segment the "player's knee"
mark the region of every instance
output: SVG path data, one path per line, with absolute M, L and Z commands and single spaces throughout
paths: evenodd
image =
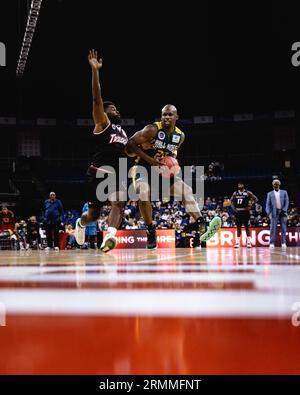
M 149 201 L 150 199 L 150 189 L 149 185 L 145 183 L 141 183 L 139 186 L 139 190 L 138 188 L 137 192 L 139 195 L 139 200 L 142 201 Z
M 193 191 L 191 187 L 187 185 L 185 185 L 184 190 L 184 196 L 187 197 L 191 197 L 193 195 Z

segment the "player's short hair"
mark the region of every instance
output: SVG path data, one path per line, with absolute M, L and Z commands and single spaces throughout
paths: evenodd
M 104 101 L 103 103 L 104 111 L 107 107 L 111 106 L 115 106 L 115 104 L 113 102 L 109 101 Z

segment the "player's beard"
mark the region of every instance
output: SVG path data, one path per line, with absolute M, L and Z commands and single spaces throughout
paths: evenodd
M 121 116 L 115 115 L 110 115 L 109 118 L 112 123 L 119 124 L 121 123 Z

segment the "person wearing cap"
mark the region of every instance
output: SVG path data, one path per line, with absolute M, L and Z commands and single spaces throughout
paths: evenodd
M 271 221 L 270 228 L 270 247 L 272 250 L 275 246 L 276 234 L 277 224 L 280 220 L 281 230 L 281 245 L 283 249 L 286 249 L 286 241 L 287 219 L 287 213 L 289 206 L 289 199 L 287 191 L 280 189 L 281 183 L 279 179 L 274 179 L 272 183 L 273 187 L 273 191 L 268 192 L 266 206 L 266 212 L 269 217 Z

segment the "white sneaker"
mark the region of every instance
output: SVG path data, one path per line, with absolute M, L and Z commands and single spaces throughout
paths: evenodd
M 281 245 L 282 249 L 285 250 L 286 250 L 287 247 L 285 243 Z
M 44 250 L 44 251 L 49 252 L 50 250 L 49 246 L 48 248 L 47 246 Z
M 270 244 L 269 247 L 270 249 L 274 249 L 275 248 L 274 244 Z
M 248 242 L 247 244 L 247 248 L 252 248 L 251 242 Z
M 76 222 L 75 231 L 74 235 L 76 240 L 76 241 L 80 246 L 84 244 L 85 240 L 85 227 L 80 226 L 79 224 L 80 218 L 78 218 Z
M 240 243 L 236 243 L 234 246 L 234 248 L 237 248 L 235 249 L 240 248 Z
M 55 247 L 54 249 L 55 251 L 59 251 L 59 247 Z
M 105 237 L 100 247 L 100 250 L 104 252 L 107 252 L 115 248 L 117 244 L 117 238 L 111 234 L 109 232 Z

